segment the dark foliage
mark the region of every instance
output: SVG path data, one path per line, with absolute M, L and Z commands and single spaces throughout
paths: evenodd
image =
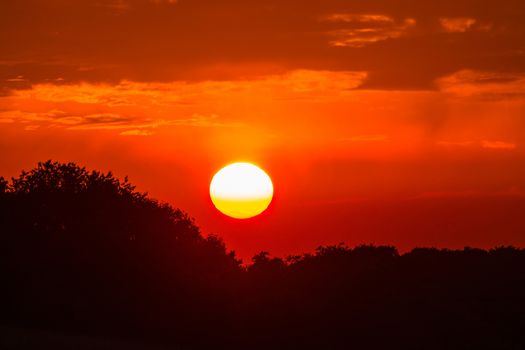
M 288 349 L 310 348 L 315 349 L 523 349 L 525 345 L 525 252 L 508 246 L 487 251 L 469 248 L 459 251 L 420 248 L 400 256 L 394 247 L 360 246 L 352 249 L 342 244 L 318 248 L 316 252 L 283 260 L 262 252 L 245 268 L 215 235 L 205 238 L 186 214 L 136 191 L 128 181 L 121 182 L 110 173 L 90 172 L 73 164 L 61 164 L 48 161 L 8 182 L 0 177 L 0 307 L 0 322 L 5 326 L 121 339 L 193 348 Z

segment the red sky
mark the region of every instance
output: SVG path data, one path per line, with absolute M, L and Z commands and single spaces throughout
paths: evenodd
M 263 249 L 281 256 L 308 251 L 322 244 L 345 243 L 393 244 L 403 250 L 418 246 L 460 247 L 468 246 L 525 245 L 525 4 L 522 0 L 484 1 L 483 6 L 472 0 L 387 1 L 211 0 L 9 0 L 0 2 L 0 174 L 11 177 L 43 160 L 73 161 L 92 169 L 111 170 L 119 177 L 129 176 L 139 189 L 190 213 L 205 233 L 217 233 L 244 259 Z M 263 216 L 247 221 L 228 220 L 213 208 L 208 197 L 208 185 L 215 171 L 227 164 L 239 160 L 255 162 L 272 176 L 276 190 L 275 202 Z

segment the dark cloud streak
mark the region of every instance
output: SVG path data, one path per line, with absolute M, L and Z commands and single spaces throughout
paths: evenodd
M 0 3 L 0 90 L 27 88 L 36 83 L 72 83 L 81 81 L 114 83 L 121 80 L 154 81 L 236 79 L 250 74 L 249 70 L 233 69 L 239 66 L 280 67 L 284 69 L 311 69 L 357 71 L 369 71 L 370 80 L 362 87 L 376 89 L 433 89 L 435 79 L 462 69 L 525 73 L 525 4 L 522 0 L 486 1 L 483 6 L 472 0 L 415 2 L 406 0 L 356 1 L 330 0 L 314 3 L 295 0 L 239 1 L 183 0 L 179 1 L 123 0 L 88 1 L 84 0 L 8 0 Z M 357 47 L 333 47 L 329 33 L 349 31 L 357 36 L 355 21 L 324 21 L 320 19 L 334 14 L 386 16 L 396 23 L 401 23 L 410 17 L 416 23 L 405 33 L 388 36 L 388 22 L 360 23 L 358 29 L 366 33 L 367 28 L 383 34 L 381 40 L 365 42 Z M 472 18 L 487 30 L 445 33 L 441 26 L 442 18 Z M 265 68 L 252 68 L 251 75 L 266 74 Z M 209 68 L 215 65 L 230 66 L 219 73 Z M 18 76 L 26 77 L 25 83 L 9 81 Z

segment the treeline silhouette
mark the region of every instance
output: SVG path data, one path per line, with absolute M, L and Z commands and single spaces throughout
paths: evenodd
M 401 255 L 393 246 L 361 246 L 350 248 L 342 244 L 318 248 L 314 253 L 280 259 L 263 252 L 254 256 L 250 264 L 244 266 L 217 236 L 204 237 L 188 214 L 136 191 L 127 179 L 120 181 L 111 174 L 87 170 L 72 163 L 65 164 L 47 161 L 11 180 L 0 179 L 0 324 L 10 329 L 41 330 L 118 339 L 139 343 L 164 345 L 169 348 L 250 349 L 525 349 L 525 250 L 509 247 L 500 247 L 488 251 L 470 248 L 459 250 L 420 248 Z

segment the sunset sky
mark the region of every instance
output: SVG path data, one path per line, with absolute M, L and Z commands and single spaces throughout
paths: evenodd
M 525 1 L 521 0 L 395 0 L 265 0 L 1 0 L 0 5 L 0 174 L 8 178 L 45 160 L 72 161 L 91 169 L 113 171 L 120 179 L 127 175 L 138 188 L 189 213 L 206 234 L 215 233 L 223 237 L 228 247 L 245 259 L 263 249 L 282 256 L 309 251 L 320 245 L 344 242 L 350 245 L 368 243 L 396 245 L 401 251 L 418 246 L 459 248 L 465 246 L 490 247 L 501 245 L 525 246 Z M 274 182 L 275 198 L 269 209 L 259 217 L 244 221 L 227 218 L 213 207 L 208 193 L 211 177 L 224 165 L 237 161 L 253 162 L 266 170 Z

